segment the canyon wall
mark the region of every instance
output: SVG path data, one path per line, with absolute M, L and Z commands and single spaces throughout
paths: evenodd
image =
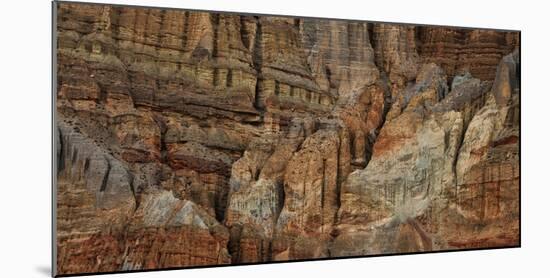
M 519 245 L 519 32 L 248 15 L 87 4 L 56 3 L 57 42 L 56 127 L 57 189 L 56 220 L 57 274 L 67 274 L 274 261 Z

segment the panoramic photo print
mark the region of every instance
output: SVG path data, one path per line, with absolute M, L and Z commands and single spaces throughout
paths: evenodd
M 56 275 L 103 273 L 398 254 L 509 247 L 520 246 L 520 31 L 515 31 L 217 12 L 80 3 L 54 2 L 54 159 L 56 163 L 54 189 L 54 271 Z

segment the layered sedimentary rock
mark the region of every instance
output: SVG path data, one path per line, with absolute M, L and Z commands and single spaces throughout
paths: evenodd
M 304 139 L 307 123 L 296 121 L 291 124 L 288 132 L 280 137 L 259 139 L 249 145 L 249 149 L 245 151 L 242 157 L 233 166 L 230 185 L 229 201 L 225 217 L 225 223 L 232 231 L 232 241 L 230 246 L 233 256 L 233 262 L 259 262 L 271 260 L 271 240 L 275 231 L 275 227 L 285 199 L 283 184 L 285 172 L 288 161 Z
M 288 163 L 284 178 L 284 190 L 285 196 L 284 205 L 277 220 L 276 233 L 272 248 L 275 260 L 302 259 L 324 257 L 328 256 L 327 244 L 330 240 L 332 228 L 338 207 L 340 177 L 348 175 L 350 166 L 349 134 L 346 128 L 337 122 L 321 123 L 322 128 L 306 138 L 298 151 L 294 153 Z
M 191 201 L 177 199 L 171 191 L 157 191 L 153 189 L 142 197 L 136 198 L 135 187 L 147 172 L 131 171 L 124 163 L 108 153 L 91 140 L 80 134 L 78 128 L 72 128 L 64 121 L 58 121 L 58 162 L 57 229 L 58 251 L 57 264 L 59 273 L 83 273 L 156 268 L 230 263 L 230 258 L 226 248 L 229 235 L 227 229 L 220 224 L 206 211 Z
M 495 67 L 503 56 L 513 51 L 515 47 L 519 45 L 519 34 L 515 32 L 501 32 L 493 30 L 462 29 L 454 28 L 425 27 L 418 28 L 417 36 L 421 43 L 419 50 L 419 54 L 424 62 L 434 62 L 440 64 L 445 71 L 449 78 L 467 71 L 477 78 L 484 80 L 493 80 L 495 77 Z
M 135 212 L 126 232 L 122 266 L 123 270 L 164 268 L 200 265 L 211 265 L 226 264 L 230 262 L 230 257 L 226 247 L 229 239 L 229 232 L 209 214 L 191 201 L 177 199 L 169 190 L 158 193 L 152 193 L 147 195 L 139 209 Z
M 518 96 L 517 76 L 510 78 L 510 72 L 514 73 L 518 64 L 518 52 L 504 58 L 499 67 L 497 79 L 491 88 L 478 79 L 457 77 L 450 92 L 440 102 L 436 100 L 447 90 L 440 68 L 432 68 L 429 74 L 418 74 L 429 79 L 418 78 L 409 102 L 401 113 L 385 123 L 375 144 L 372 159 L 364 170 L 353 172 L 342 186 L 337 235 L 332 246 L 334 255 L 351 255 L 440 250 L 453 248 L 503 246 L 513 246 L 518 244 L 519 215 L 518 126 Z M 499 107 L 495 101 L 510 95 Z
M 57 89 L 56 93 L 57 187 L 57 274 L 63 274 L 289 260 L 357 255 L 518 245 L 519 241 L 519 51 L 519 34 L 515 32 L 258 16 L 81 4 L 61 3 L 57 5 Z

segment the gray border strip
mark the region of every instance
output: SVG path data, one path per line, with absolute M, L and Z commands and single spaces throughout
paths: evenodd
M 57 209 L 57 167 L 58 169 L 57 160 L 57 138 L 59 136 L 56 123 L 57 123 L 56 113 L 57 113 L 56 105 L 57 85 L 57 1 L 52 1 L 51 10 L 51 14 L 52 18 L 51 23 L 52 24 L 51 28 L 52 32 L 51 39 L 51 49 L 52 55 L 51 66 L 52 74 L 51 83 L 52 81 L 51 87 L 52 91 L 51 96 L 52 97 L 51 104 L 52 111 L 51 115 L 52 123 L 52 143 L 52 189 L 52 203 L 51 207 L 52 213 L 52 238 L 51 267 L 52 265 L 51 274 L 54 278 L 57 273 L 57 217 L 56 213 Z

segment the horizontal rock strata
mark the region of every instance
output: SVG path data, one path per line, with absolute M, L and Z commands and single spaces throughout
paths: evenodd
M 362 255 L 489 247 L 515 246 L 519 244 L 519 33 L 502 31 L 231 14 L 88 4 L 57 3 L 56 155 L 57 163 L 56 246 L 57 274 L 67 274 L 261 262 Z

